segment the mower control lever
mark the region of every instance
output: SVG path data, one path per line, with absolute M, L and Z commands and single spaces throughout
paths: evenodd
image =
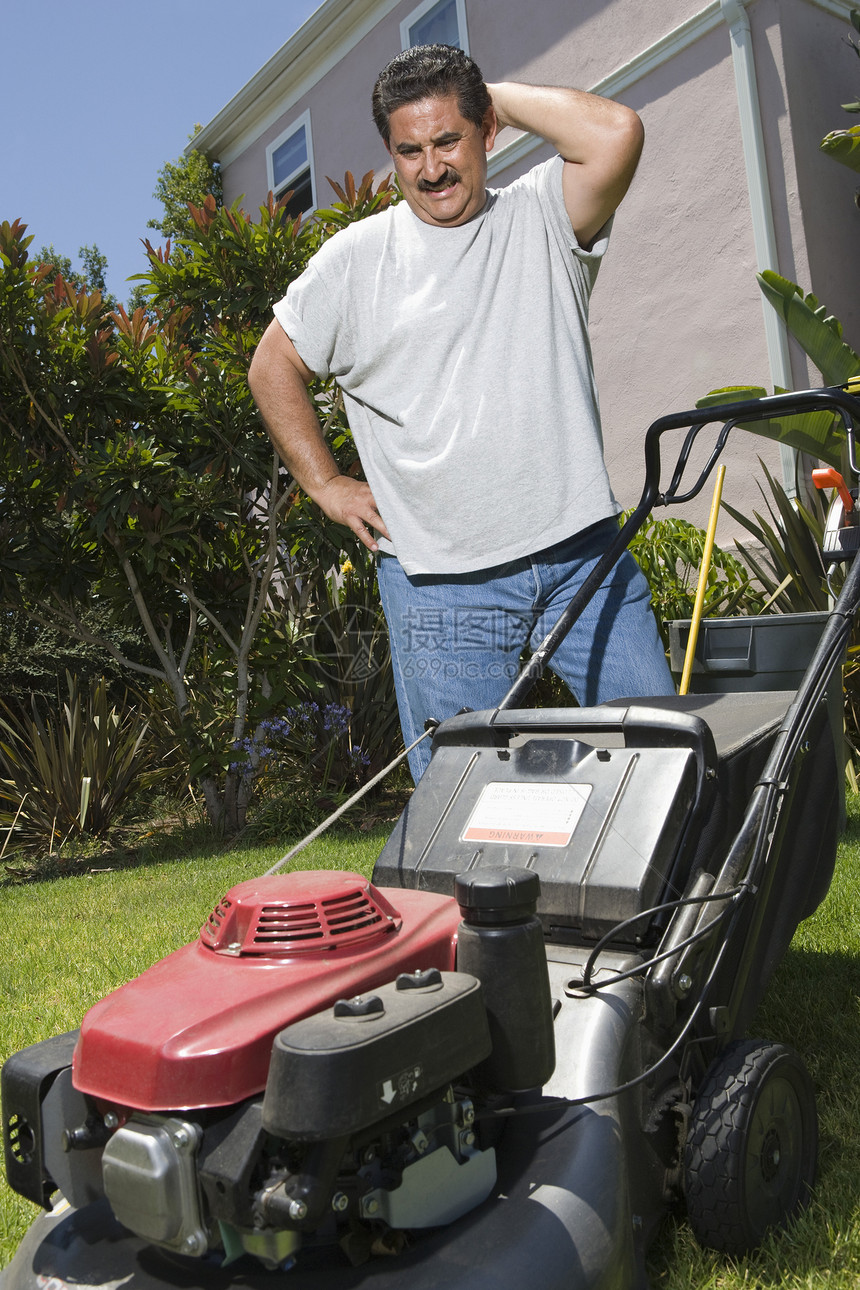
M 821 490 L 828 487 L 832 487 L 836 489 L 843 503 L 845 514 L 849 514 L 854 508 L 855 502 L 841 474 L 832 467 L 813 469 L 812 478 L 815 488 Z
M 856 488 L 853 494 L 847 486 L 841 474 L 831 467 L 812 470 L 812 480 L 817 489 L 833 487 L 838 495 L 831 501 L 826 520 L 822 544 L 822 554 L 825 564 L 829 565 L 854 558 L 860 548 L 860 511 L 856 506 Z

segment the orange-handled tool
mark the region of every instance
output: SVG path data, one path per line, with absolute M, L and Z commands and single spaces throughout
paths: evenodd
M 831 466 L 826 468 L 817 468 L 812 471 L 812 479 L 815 486 L 819 490 L 831 487 L 836 488 L 843 503 L 845 514 L 850 513 L 854 508 L 855 503 L 841 474 Z

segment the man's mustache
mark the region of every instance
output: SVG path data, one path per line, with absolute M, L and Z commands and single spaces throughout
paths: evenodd
M 460 177 L 458 173 L 449 169 L 445 173 L 441 178 L 436 181 L 431 182 L 419 177 L 417 182 L 417 186 L 420 191 L 439 191 L 451 186 L 459 181 Z

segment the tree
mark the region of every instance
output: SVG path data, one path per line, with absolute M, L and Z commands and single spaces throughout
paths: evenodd
M 77 291 L 99 291 L 106 305 L 112 308 L 116 307 L 116 299 L 107 290 L 105 277 L 108 266 L 107 257 L 101 252 L 96 244 L 83 246 L 78 249 L 78 255 L 82 264 L 82 271 L 74 271 L 70 258 L 57 252 L 52 243 L 42 247 L 37 256 L 37 260 L 50 265 L 54 273 L 73 285 Z
M 371 214 L 394 198 L 387 180 L 374 191 L 370 174 L 357 190 L 349 177 L 344 200 L 305 226 L 270 197 L 255 222 L 237 206 L 219 209 L 213 196 L 190 208 L 191 227 L 176 249 L 147 247 L 151 266 L 145 281 L 151 314 L 108 309 L 99 291 L 80 290 L 29 258 L 26 225 L 0 224 L 0 606 L 29 610 L 35 620 L 107 648 L 120 665 L 169 695 L 187 751 L 189 772 L 201 786 L 211 821 L 233 831 L 242 825 L 250 779 L 236 768 L 234 748 L 288 690 L 302 657 L 296 642 L 296 610 L 345 550 L 358 563 L 362 554 L 353 536 L 313 513 L 271 450 L 247 388 L 247 367 L 275 299 L 323 239 L 345 222 Z M 109 607 L 117 627 L 138 620 L 147 642 L 147 659 L 128 658 L 114 636 L 94 637 L 83 612 L 94 604 Z M 329 382 L 313 389 L 333 449 L 347 468 L 355 458 L 338 395 Z
M 0 698 L 27 711 L 34 696 L 43 706 L 56 705 L 58 697 L 64 690 L 66 672 L 72 672 L 82 684 L 105 677 L 113 696 L 118 696 L 129 687 L 118 662 L 106 650 L 92 643 L 110 634 L 123 655 L 141 661 L 147 653 L 139 628 L 132 624 L 123 632 L 119 624 L 111 618 L 108 607 L 95 605 L 81 611 L 91 642 L 74 639 L 58 628 L 41 625 L 33 616 L 39 607 L 26 605 L 17 611 L 10 608 L 0 609 Z
M 164 214 L 162 220 L 150 219 L 146 227 L 159 231 L 163 238 L 174 240 L 181 235 L 192 235 L 193 222 L 189 209 L 189 203 L 201 208 L 210 196 L 214 199 L 217 210 L 222 204 L 222 185 L 220 167 L 196 148 L 173 161 L 166 162 L 160 171 L 153 195 L 163 206 Z M 203 127 L 197 123 L 188 138 L 192 142 Z

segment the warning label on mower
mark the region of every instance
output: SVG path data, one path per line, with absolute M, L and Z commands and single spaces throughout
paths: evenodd
M 547 783 L 515 783 L 493 782 L 484 787 L 462 835 L 462 841 L 553 846 L 566 846 L 570 841 L 592 789 L 592 785 Z

